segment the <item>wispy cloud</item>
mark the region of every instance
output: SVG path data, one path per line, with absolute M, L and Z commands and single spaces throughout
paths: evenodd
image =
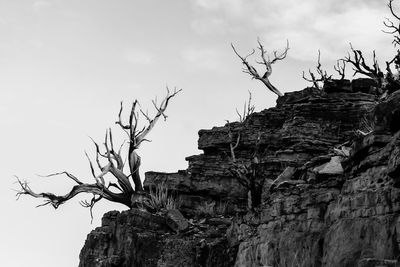
M 317 54 L 317 50 L 322 49 L 324 59 L 337 59 L 338 55 L 343 55 L 343 51 L 347 51 L 351 41 L 356 47 L 371 51 L 380 47 L 384 44 L 390 45 L 390 36 L 381 32 L 384 27 L 382 23 L 386 14 L 389 16 L 385 0 L 376 1 L 370 0 L 365 1 L 361 0 L 344 1 L 339 4 L 336 0 L 310 0 L 304 1 L 288 0 L 284 1 L 276 0 L 265 1 L 261 0 L 248 1 L 240 0 L 192 0 L 193 5 L 197 8 L 197 17 L 192 26 L 198 33 L 207 34 L 214 34 L 217 27 L 220 32 L 227 32 L 231 28 L 235 28 L 237 33 L 254 32 L 264 40 L 267 49 L 278 49 L 283 47 L 285 40 L 289 38 L 291 45 L 290 56 L 300 60 L 309 60 Z M 225 23 L 218 23 L 202 24 L 197 21 L 206 21 L 208 17 L 213 20 L 216 16 Z M 390 55 L 393 51 L 383 51 L 382 58 Z

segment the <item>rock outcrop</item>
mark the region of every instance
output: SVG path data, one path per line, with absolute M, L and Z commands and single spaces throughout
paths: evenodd
M 171 229 L 166 222 L 166 216 L 151 215 L 141 211 L 109 212 L 103 219 L 103 224 L 89 235 L 81 254 L 81 266 L 303 266 L 398 266 L 400 250 L 400 92 L 395 92 L 384 99 L 379 99 L 378 90 L 374 82 L 367 79 L 332 81 L 322 91 L 310 88 L 286 94 L 278 99 L 276 107 L 252 114 L 244 121 L 200 131 L 198 145 L 204 154 L 188 157 L 189 166 L 187 170 L 169 174 L 152 172 L 146 173 L 145 188 L 162 182 L 183 199 L 182 212 L 189 222 L 181 231 Z M 235 140 L 240 134 L 240 141 L 235 156 L 244 162 L 251 162 L 257 151 L 258 155 L 256 178 L 262 185 L 262 205 L 248 209 L 248 191 L 230 174 L 231 162 L 229 151 L 232 141 L 229 131 L 233 134 Z M 212 207 L 206 216 L 205 207 Z
M 102 225 L 90 233 L 80 254 L 80 267 L 109 267 L 154 266 L 232 266 L 236 257 L 237 247 L 228 245 L 228 241 L 225 235 L 229 223 L 215 223 L 211 221 L 204 220 L 200 222 L 191 219 L 191 225 L 185 232 L 177 234 L 168 227 L 167 219 L 163 216 L 151 214 L 145 211 L 134 209 L 122 212 L 112 211 L 105 214 L 102 220 Z

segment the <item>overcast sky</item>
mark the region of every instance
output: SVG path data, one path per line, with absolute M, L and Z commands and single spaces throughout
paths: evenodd
M 128 105 L 136 98 L 151 112 L 151 100 L 165 96 L 165 85 L 184 89 L 168 106 L 168 120 L 159 122 L 149 137 L 153 142 L 143 144 L 139 152 L 142 157 L 142 173 L 152 170 L 172 172 L 187 167 L 185 156 L 201 153 L 197 149 L 197 133 L 199 129 L 223 125 L 226 120 L 236 120 L 235 108 L 241 107 L 251 90 L 257 111 L 274 106 L 276 97 L 261 84 L 241 72 L 241 63 L 229 47 L 232 41 L 240 53 L 247 54 L 255 45 L 258 36 L 269 51 L 284 48 L 287 38 L 291 44 L 287 59 L 274 65 L 271 80 L 283 93 L 302 89 L 308 85 L 301 77 L 302 71 L 314 67 L 319 48 L 323 65 L 330 73 L 335 60 L 346 55 L 350 42 L 368 55 L 375 49 L 382 64 L 394 54 L 390 36 L 381 32 L 383 18 L 390 16 L 386 6 L 387 0 L 305 0 L 301 1 L 289 0 L 182 0 L 170 1 L 154 0 L 140 1 L 130 0 L 0 0 L 0 102 L 2 182 L 0 201 L 2 207 L 0 253 L 3 266 L 69 267 L 78 265 L 78 256 L 88 233 L 100 224 L 102 214 L 109 210 L 125 208 L 121 205 L 101 202 L 95 208 L 95 220 L 91 225 L 89 211 L 79 206 L 77 198 L 55 210 L 50 207 L 34 208 L 42 201 L 25 196 L 15 202 L 15 175 L 30 180 L 32 189 L 65 193 L 73 185 L 63 177 L 43 179 L 35 175 L 67 170 L 90 183 L 90 171 L 83 151 L 95 155 L 88 135 L 101 142 L 106 128 L 112 126 L 116 135 L 119 129 L 114 126 L 121 99 Z

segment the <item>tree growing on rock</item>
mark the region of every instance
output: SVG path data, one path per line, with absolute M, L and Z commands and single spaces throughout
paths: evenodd
M 282 53 L 279 53 L 276 51 L 273 52 L 273 58 L 271 59 L 267 52 L 262 44 L 259 39 L 257 39 L 258 45 L 258 49 L 260 50 L 260 54 L 262 61 L 256 61 L 257 64 L 263 65 L 266 69 L 263 75 L 260 75 L 255 67 L 250 64 L 247 59 L 255 53 L 255 49 L 250 53 L 244 57 L 239 54 L 233 44 L 231 42 L 231 46 L 236 55 L 241 59 L 243 66 L 244 64 L 243 72 L 249 74 L 252 78 L 260 81 L 271 91 L 279 96 L 283 96 L 283 94 L 270 82 L 269 78 L 272 73 L 272 65 L 278 61 L 282 60 L 286 58 L 289 47 L 289 43 L 287 40 L 287 45 Z
M 40 198 L 44 199 L 44 203 L 38 206 L 52 205 L 55 209 L 77 195 L 83 193 L 88 193 L 93 195 L 90 201 L 85 200 L 79 203 L 84 207 L 88 207 L 92 211 L 93 206 L 102 199 L 123 204 L 128 207 L 133 207 L 139 202 L 148 198 L 148 195 L 144 192 L 140 177 L 139 170 L 141 163 L 141 159 L 137 152 L 141 145 L 145 141 L 149 141 L 146 137 L 156 124 L 160 118 L 167 118 L 165 112 L 172 98 L 176 96 L 182 89 L 171 92 L 167 87 L 167 94 L 159 105 L 156 100 L 151 101 L 157 113 L 152 117 L 141 109 L 138 100 L 134 101 L 131 107 L 128 121 L 125 123 L 122 118 L 123 108 L 123 103 L 121 103 L 116 123 L 126 134 L 128 138 L 127 155 L 128 167 L 122 153 L 122 149 L 125 148 L 124 143 L 118 148 L 114 145 L 112 132 L 110 128 L 106 131 L 103 147 L 101 146 L 92 139 L 96 150 L 95 165 L 85 152 L 85 154 L 88 159 L 90 168 L 94 181 L 93 183 L 84 183 L 76 176 L 66 171 L 50 174 L 45 177 L 64 175 L 75 183 L 69 192 L 64 195 L 58 195 L 47 192 L 38 193 L 32 190 L 27 181 L 22 181 L 17 176 L 17 181 L 20 185 L 20 189 L 17 193 L 17 199 L 22 195 L 28 195 L 36 198 Z M 139 127 L 139 121 L 140 117 L 146 120 L 145 126 Z M 110 175 L 114 181 L 108 181 L 105 175 Z M 98 172 L 95 171 L 95 166 L 98 168 Z
M 229 175 L 233 176 L 241 185 L 247 189 L 250 195 L 249 203 L 249 207 L 253 208 L 259 206 L 261 203 L 261 198 L 263 182 L 258 171 L 259 163 L 259 146 L 261 138 L 261 134 L 259 134 L 255 143 L 254 150 L 250 159 L 237 158 L 236 152 L 241 140 L 241 135 L 240 131 L 233 133 L 231 124 L 228 120 L 226 126 L 228 128 L 229 146 L 229 152 L 228 156 L 230 165 L 228 171 Z M 242 113 L 236 110 L 239 118 L 239 123 L 245 123 L 246 119 L 254 112 L 255 107 L 251 103 L 252 97 L 250 91 L 248 102 L 245 102 Z
M 316 68 L 316 74 L 309 69 L 309 79 L 306 75 L 304 71 L 303 72 L 303 79 L 307 81 L 312 83 L 314 88 L 322 90 L 324 85 L 328 82 L 332 80 L 332 75 L 328 75 L 327 71 L 323 69 L 320 60 L 321 54 L 319 49 L 318 52 L 318 58 Z M 335 67 L 334 65 L 334 70 L 339 74 L 340 78 L 340 80 L 343 80 L 345 76 L 345 71 L 346 63 L 342 60 L 337 60 Z
M 343 62 L 351 64 L 353 67 L 354 74 L 353 75 L 354 77 L 357 73 L 358 74 L 364 75 L 372 79 L 380 86 L 383 84 L 384 80 L 384 74 L 380 68 L 378 63 L 377 60 L 375 51 L 373 51 L 372 64 L 373 65 L 368 65 L 365 60 L 365 59 L 361 50 L 354 49 L 352 45 L 353 44 L 350 44 L 351 52 L 353 53 L 349 53 L 348 56 L 343 59 L 342 58 Z M 353 56 L 350 55 L 352 54 Z
M 398 48 L 395 55 L 390 61 L 386 61 L 386 69 L 387 73 L 386 76 L 386 80 L 389 86 L 388 87 L 389 91 L 393 90 L 397 90 L 400 86 L 400 80 L 399 76 L 400 68 L 400 51 Z M 388 28 L 383 32 L 393 35 L 393 39 L 392 44 L 396 47 L 400 45 L 400 16 L 395 13 L 393 6 L 393 0 L 389 0 L 388 6 L 392 16 L 398 21 L 394 22 L 388 18 L 384 22 L 385 27 Z M 391 69 L 392 64 L 394 64 L 394 67 L 397 72 L 398 73 L 394 74 Z
M 264 179 L 261 179 L 258 169 L 260 161 L 259 154 L 259 147 L 261 136 L 260 134 L 256 141 L 253 152 L 250 159 L 241 159 L 237 158 L 235 152 L 240 142 L 241 136 L 238 132 L 236 139 L 235 139 L 228 123 L 228 134 L 231 142 L 229 147 L 230 153 L 229 160 L 230 158 L 230 163 L 229 172 L 241 185 L 247 189 L 250 195 L 249 204 L 250 208 L 255 208 L 261 204 L 262 188 Z

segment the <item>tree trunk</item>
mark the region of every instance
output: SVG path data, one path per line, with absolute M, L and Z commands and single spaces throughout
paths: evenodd
M 140 177 L 139 168 L 141 163 L 141 159 L 139 155 L 136 153 L 134 149 L 130 149 L 129 154 L 129 160 L 130 172 L 135 186 L 135 190 L 136 192 L 141 191 L 143 191 L 142 183 Z
M 268 78 L 259 78 L 259 80 L 265 84 L 269 90 L 270 90 L 276 94 L 280 97 L 284 95 L 276 88 L 276 87 L 272 85 L 270 81 L 269 82 Z

